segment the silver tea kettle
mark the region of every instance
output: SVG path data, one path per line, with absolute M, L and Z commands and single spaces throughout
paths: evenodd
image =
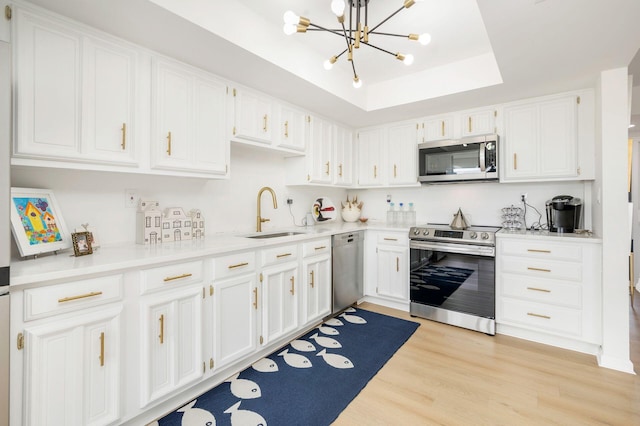
M 466 220 L 460 208 L 456 211 L 458 212 L 454 214 L 454 218 L 450 226 L 452 229 L 456 229 L 463 230 L 469 227 Z

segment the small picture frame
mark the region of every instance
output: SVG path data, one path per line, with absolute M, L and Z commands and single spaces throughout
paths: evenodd
M 74 252 L 75 257 L 80 256 L 92 254 L 93 252 L 91 241 L 92 239 L 91 233 L 86 231 L 82 232 L 78 232 L 72 233 L 72 240 Z

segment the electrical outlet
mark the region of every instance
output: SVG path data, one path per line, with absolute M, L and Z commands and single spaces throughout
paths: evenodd
M 288 205 L 292 205 L 293 203 L 293 199 L 291 198 L 287 198 L 286 202 L 287 202 Z
M 389 203 L 391 202 L 392 197 L 389 193 L 386 197 L 386 202 Z
M 521 196 L 521 202 L 526 202 L 527 200 L 527 193 L 522 193 Z
M 138 203 L 139 198 L 138 193 L 136 189 L 125 189 L 125 207 L 130 208 L 136 208 Z

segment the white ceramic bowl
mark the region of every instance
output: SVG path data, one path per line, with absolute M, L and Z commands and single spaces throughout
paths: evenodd
M 361 212 L 360 210 L 356 209 L 342 209 L 341 212 L 342 217 L 345 222 L 354 222 L 358 220 L 360 216 Z

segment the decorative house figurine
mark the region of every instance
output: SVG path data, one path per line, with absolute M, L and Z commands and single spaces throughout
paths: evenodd
M 192 239 L 200 239 L 204 238 L 205 234 L 205 222 L 204 217 L 199 209 L 193 209 L 188 213 L 191 219 L 192 231 Z
M 191 218 L 185 214 L 184 210 L 180 207 L 172 207 L 164 210 L 164 213 L 162 221 L 162 242 L 168 242 L 186 240 L 192 238 L 192 229 Z
M 159 207 L 159 203 L 155 201 L 140 200 L 137 213 L 136 222 L 136 244 L 157 244 L 162 242 L 162 213 Z

